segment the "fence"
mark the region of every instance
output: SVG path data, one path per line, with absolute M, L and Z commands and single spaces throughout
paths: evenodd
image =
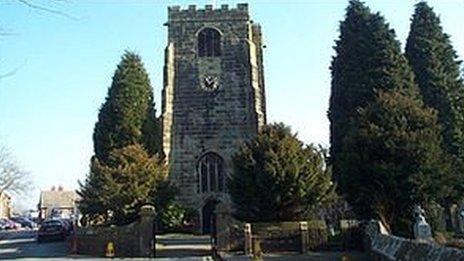
M 264 252 L 278 252 L 283 251 L 306 252 L 310 250 L 321 249 L 326 248 L 328 239 L 328 231 L 325 222 L 321 220 L 297 222 L 250 223 L 245 223 L 234 220 L 230 221 L 227 225 L 219 226 L 218 229 L 217 239 L 218 245 L 217 249 L 221 251 L 233 251 L 242 250 L 246 253 L 251 253 L 252 249 L 258 246 Z
M 284 251 L 305 252 L 311 250 L 324 250 L 336 246 L 337 250 L 362 250 L 363 244 L 362 231 L 357 220 L 340 220 L 340 231 L 335 235 L 329 232 L 329 228 L 324 220 L 312 220 L 300 222 L 247 223 L 245 223 L 232 218 L 230 205 L 221 203 L 217 207 L 215 212 L 217 220 L 217 234 L 213 236 L 217 244 L 214 248 L 220 251 L 243 251 L 249 254 L 252 250 L 254 245 L 258 245 L 263 252 L 275 252 Z

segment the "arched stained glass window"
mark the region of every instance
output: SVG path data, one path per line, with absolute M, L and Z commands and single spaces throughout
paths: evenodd
M 198 163 L 198 168 L 197 172 L 199 183 L 199 192 L 203 193 L 212 192 L 224 192 L 225 188 L 225 177 L 224 162 L 222 158 L 218 154 L 214 153 L 208 153 L 201 157 Z
M 199 32 L 198 37 L 198 56 L 201 57 L 211 57 L 220 56 L 221 54 L 221 47 L 220 45 L 221 41 L 221 37 L 220 33 L 216 29 L 210 28 L 205 28 Z

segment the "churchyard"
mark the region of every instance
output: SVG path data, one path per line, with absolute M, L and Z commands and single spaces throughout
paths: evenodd
M 327 116 L 330 123 L 330 147 L 306 144 L 286 122 L 268 123 L 265 84 L 266 74 L 263 29 L 267 26 L 252 19 L 248 4 L 195 7 L 169 6 L 166 24 L 167 38 L 163 72 L 163 87 L 161 93 L 154 93 L 145 64 L 137 52 L 125 51 L 115 69 L 107 95 L 100 108 L 93 131 L 93 152 L 88 173 L 77 190 L 80 215 L 69 239 L 69 252 L 59 257 L 184 258 L 197 260 L 464 260 L 464 187 L 461 182 L 464 174 L 464 88 L 462 68 L 457 54 L 432 5 L 423 1 L 415 3 L 406 44 L 402 47 L 392 27 L 381 13 L 374 12 L 363 1 L 352 0 L 347 3 L 330 65 L 331 87 Z M 161 112 L 157 114 L 154 104 L 157 96 L 161 96 Z

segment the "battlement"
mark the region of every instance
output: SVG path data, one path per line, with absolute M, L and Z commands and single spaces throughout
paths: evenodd
M 199 21 L 205 21 L 212 20 L 210 21 L 225 20 L 249 20 L 248 4 L 244 3 L 240 3 L 242 4 L 237 4 L 235 8 L 229 8 L 229 5 L 225 4 L 222 5 L 218 8 L 214 8 L 213 5 L 205 5 L 203 9 L 197 9 L 197 5 L 189 5 L 187 8 L 183 9 L 179 6 L 174 6 L 168 7 L 168 22 Z

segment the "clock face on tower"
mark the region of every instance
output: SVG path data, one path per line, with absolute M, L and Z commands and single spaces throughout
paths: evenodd
M 206 75 L 208 76 L 204 76 L 201 80 L 201 88 L 206 91 L 214 91 L 218 89 L 219 85 L 219 81 L 217 76 Z

